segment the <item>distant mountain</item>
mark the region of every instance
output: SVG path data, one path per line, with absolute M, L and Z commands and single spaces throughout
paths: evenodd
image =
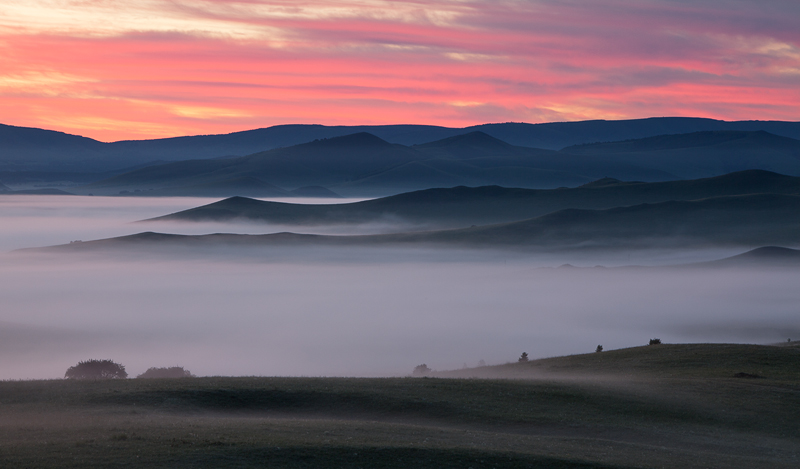
M 674 201 L 601 210 L 562 210 L 532 219 L 509 223 L 459 229 L 377 235 L 345 236 L 306 235 L 290 233 L 259 235 L 220 234 L 193 236 L 147 233 L 117 238 L 64 245 L 46 249 L 50 251 L 78 251 L 146 249 L 175 246 L 190 249 L 217 246 L 348 246 L 416 246 L 561 250 L 671 248 L 678 247 L 739 246 L 772 244 L 797 245 L 800 233 L 800 195 L 753 194 L 686 201 Z
M 651 183 L 623 182 L 607 178 L 575 188 L 545 190 L 515 189 L 493 186 L 470 188 L 430 189 L 353 203 L 328 205 L 311 205 L 261 201 L 239 197 L 232 198 L 158 218 L 153 220 L 208 221 L 225 221 L 239 218 L 278 224 L 311 225 L 386 222 L 412 223 L 438 227 L 454 227 L 507 222 L 537 217 L 563 209 L 604 209 L 648 203 L 702 199 L 714 197 L 765 193 L 780 194 L 800 194 L 800 178 L 787 176 L 759 170 L 751 170 L 705 179 Z
M 622 180 L 659 181 L 713 176 L 746 169 L 765 169 L 791 175 L 800 175 L 800 141 L 763 132 L 726 131 L 657 136 L 644 139 L 569 147 L 559 152 L 511 145 L 484 133 L 475 131 L 437 141 L 410 147 L 390 143 L 368 133 L 359 133 L 258 153 L 244 157 L 212 160 L 193 160 L 146 167 L 99 181 L 76 191 L 111 194 L 127 191 L 204 196 L 246 195 L 266 197 L 275 196 L 273 191 L 237 191 L 230 185 L 231 191 L 203 191 L 204 187 L 221 187 L 221 181 L 240 179 L 256 180 L 283 190 L 309 186 L 321 186 L 347 196 L 372 197 L 437 187 L 497 185 L 508 187 L 537 188 L 573 187 L 606 177 Z
M 654 118 L 609 121 L 603 120 L 534 124 L 516 123 L 494 124 L 485 124 L 466 128 L 470 130 L 479 130 L 511 144 L 516 145 L 549 149 L 562 149 L 568 146 L 589 143 L 621 141 L 661 135 L 681 134 L 704 131 L 757 131 L 761 130 L 777 135 L 800 140 L 800 122 L 766 121 L 736 121 L 732 122 L 701 118 L 681 117 L 658 117 Z
M 375 196 L 426 188 L 464 185 L 477 186 L 490 184 L 524 187 L 553 187 L 582 184 L 607 174 L 622 178 L 657 180 L 677 179 L 673 174 L 641 168 L 626 162 L 606 163 L 597 158 L 562 154 L 554 151 L 513 146 L 480 132 L 472 132 L 439 141 L 412 147 L 389 143 L 369 133 L 352 134 L 259 153 L 239 158 L 185 161 L 147 167 L 100 181 L 77 190 L 95 193 L 114 193 L 137 190 L 155 195 L 161 193 L 179 193 L 187 195 L 219 195 L 200 190 L 206 185 L 233 178 L 250 178 L 281 188 L 321 186 L 349 196 Z M 271 193 L 265 192 L 254 196 L 270 197 Z M 228 194 L 249 195 L 231 190 Z
M 0 171 L 63 171 L 96 172 L 107 169 L 117 164 L 121 167 L 132 166 L 131 164 L 120 164 L 111 160 L 106 164 L 105 160 L 110 158 L 103 152 L 104 144 L 95 140 L 84 137 L 54 131 L 32 128 L 10 126 L 0 124 Z
M 191 160 L 144 168 L 93 183 L 80 189 L 84 192 L 103 193 L 114 193 L 119 190 L 164 191 L 178 191 L 192 195 L 210 195 L 202 189 L 204 185 L 215 185 L 233 178 L 244 178 L 260 181 L 264 184 L 289 189 L 311 186 L 329 187 L 360 179 L 416 161 L 424 160 L 426 156 L 406 146 L 389 143 L 368 133 L 359 133 L 258 153 L 241 158 L 209 160 Z M 273 196 L 270 192 L 255 195 L 267 197 Z M 229 193 L 239 194 L 234 188 Z
M 651 118 L 618 121 L 590 121 L 535 124 L 515 123 L 487 124 L 463 128 L 452 128 L 418 125 L 353 126 L 283 125 L 222 135 L 206 135 L 106 143 L 87 138 L 54 131 L 5 125 L 0 125 L 0 171 L 27 171 L 77 173 L 94 173 L 117 170 L 158 161 L 174 161 L 192 159 L 208 159 L 233 156 L 243 156 L 272 149 L 361 132 L 368 132 L 391 143 L 414 145 L 439 140 L 477 130 L 513 145 L 557 150 L 567 146 L 595 142 L 605 142 L 641 138 L 665 134 L 676 134 L 703 131 L 735 130 L 750 131 L 764 130 L 776 135 L 800 139 L 800 122 L 748 121 L 730 122 L 697 118 Z
M 608 143 L 588 144 L 566 148 L 561 152 L 592 157 L 607 163 L 628 163 L 673 174 L 681 178 L 693 178 L 706 177 L 748 169 L 762 169 L 800 177 L 800 140 L 775 135 L 762 131 L 715 131 L 672 135 L 664 135 L 635 140 Z

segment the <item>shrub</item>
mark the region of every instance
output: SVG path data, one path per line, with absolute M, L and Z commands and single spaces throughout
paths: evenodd
M 602 345 L 598 345 L 596 348 L 595 352 L 598 353 L 603 351 L 603 347 Z
M 163 368 L 151 367 L 145 372 L 137 376 L 137 378 L 180 378 L 195 377 L 189 370 L 185 370 L 183 367 L 175 366 L 176 367 Z
M 660 339 L 658 338 L 654 338 L 649 340 L 649 345 L 657 345 L 662 343 Z
M 424 376 L 428 374 L 432 371 L 426 364 L 423 364 L 416 366 L 413 371 L 413 376 Z
M 528 354 L 525 352 L 523 352 L 520 357 L 519 356 L 518 362 L 527 362 L 529 361 Z
M 68 369 L 65 374 L 65 378 L 70 379 L 124 379 L 128 376 L 123 365 L 116 363 L 111 360 L 97 360 L 91 359 L 86 361 L 82 361 Z

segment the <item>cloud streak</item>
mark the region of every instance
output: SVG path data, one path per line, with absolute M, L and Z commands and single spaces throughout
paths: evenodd
M 4 58 L 0 70 L 0 122 L 54 128 L 106 140 L 224 132 L 284 123 L 358 124 L 419 123 L 460 126 L 493 121 L 531 121 L 631 118 L 667 115 L 739 119 L 799 120 L 800 96 L 796 83 L 800 75 L 800 7 L 789 1 L 686 2 L 677 0 L 529 1 L 321 1 L 304 3 L 213 0 L 90 1 L 38 0 L 23 2 L 0 0 L 0 52 Z

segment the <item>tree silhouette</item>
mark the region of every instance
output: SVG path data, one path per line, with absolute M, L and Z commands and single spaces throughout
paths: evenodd
M 648 345 L 658 345 L 662 343 L 660 339 L 658 338 L 653 338 L 652 340 L 651 338 Z
M 65 374 L 65 378 L 70 379 L 124 379 L 128 376 L 123 365 L 116 363 L 111 360 L 99 360 L 91 359 L 86 361 L 82 361 L 68 369 Z
M 520 357 L 519 356 L 518 362 L 528 362 L 529 360 L 527 352 L 523 352 Z
M 175 366 L 176 367 L 163 368 L 151 367 L 145 372 L 137 376 L 137 378 L 176 378 L 195 377 L 189 370 L 185 370 L 183 367 Z
M 428 374 L 432 371 L 426 364 L 422 364 L 417 366 L 416 366 L 413 371 L 413 375 L 416 376 L 424 376 Z
M 598 345 L 595 351 L 596 352 L 598 353 L 603 351 L 603 347 L 602 345 Z

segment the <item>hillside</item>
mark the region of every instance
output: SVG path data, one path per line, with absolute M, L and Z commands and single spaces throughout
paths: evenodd
M 564 376 L 617 376 L 663 378 L 724 379 L 736 379 L 738 373 L 774 380 L 800 380 L 800 341 L 792 346 L 780 346 L 737 344 L 662 344 L 560 357 L 546 358 L 528 361 L 450 371 L 436 372 L 434 376 L 452 378 L 498 378 L 531 379 Z
M 145 192 L 157 195 L 165 190 L 190 195 L 218 195 L 202 191 L 203 186 L 234 178 L 248 178 L 284 189 L 312 186 L 324 187 L 345 195 L 356 196 L 381 195 L 435 187 L 449 187 L 461 185 L 477 186 L 490 184 L 526 187 L 553 187 L 582 184 L 605 175 L 646 180 L 664 180 L 677 179 L 673 175 L 641 168 L 628 163 L 607 163 L 582 156 L 566 156 L 554 151 L 513 146 L 480 132 L 473 132 L 443 140 L 410 147 L 389 143 L 369 133 L 357 133 L 254 154 L 245 157 L 214 160 L 194 160 L 151 166 L 109 178 L 78 189 L 83 192 L 102 193 L 115 193 L 120 190 Z M 246 195 L 232 187 L 228 194 Z M 266 191 L 262 197 L 271 196 Z
M 254 154 L 246 157 L 216 160 L 192 160 L 149 167 L 103 180 L 83 187 L 83 192 L 95 192 L 125 190 L 179 190 L 185 193 L 194 190 L 193 195 L 205 195 L 201 186 L 237 178 L 247 178 L 284 189 L 294 189 L 307 186 L 317 186 L 328 187 L 344 181 L 366 176 L 379 171 L 424 158 L 424 156 L 403 145 L 393 145 L 368 133 L 358 133 Z
M 258 153 L 244 157 L 212 160 L 194 160 L 151 166 L 114 176 L 78 189 L 84 192 L 116 194 L 121 191 L 159 192 L 165 190 L 188 195 L 249 195 L 233 187 L 227 192 L 202 192 L 205 185 L 219 186 L 220 181 L 247 178 L 285 190 L 308 186 L 321 186 L 347 196 L 370 197 L 440 187 L 498 185 L 507 187 L 536 188 L 574 187 L 602 178 L 653 182 L 716 176 L 742 170 L 759 169 L 800 176 L 800 141 L 763 132 L 726 131 L 657 136 L 645 139 L 568 147 L 560 152 L 511 145 L 482 132 L 475 131 L 411 147 L 387 142 L 369 133 L 359 133 Z M 270 197 L 271 192 L 265 191 L 263 197 Z
M 152 220 L 199 221 L 225 221 L 239 218 L 277 224 L 312 225 L 362 223 L 381 221 L 393 221 L 437 227 L 460 227 L 507 222 L 531 218 L 566 209 L 602 209 L 648 203 L 759 193 L 800 194 L 800 178 L 781 175 L 764 171 L 745 171 L 717 177 L 685 181 L 672 181 L 656 183 L 629 183 L 608 179 L 569 189 L 537 190 L 496 187 L 456 187 L 449 189 L 430 189 L 354 203 L 329 205 L 306 205 L 261 201 L 237 197 L 157 218 Z
M 411 168 L 386 168 L 387 173 L 368 175 L 360 182 L 350 180 L 341 182 L 343 191 L 355 195 L 375 196 L 426 188 L 459 185 L 500 185 L 518 187 L 547 188 L 578 185 L 605 176 L 626 180 L 658 181 L 693 176 L 680 176 L 662 167 L 650 167 L 623 159 L 598 159 L 587 155 L 560 153 L 556 157 L 552 152 L 568 146 L 704 131 L 766 131 L 773 134 L 796 139 L 800 138 L 800 123 L 748 121 L 728 122 L 694 118 L 651 118 L 625 121 L 596 121 L 532 124 L 517 123 L 487 124 L 463 128 L 451 128 L 417 125 L 356 126 L 283 125 L 222 135 L 207 135 L 148 140 L 105 143 L 83 137 L 48 130 L 0 125 L 0 180 L 30 188 L 33 184 L 54 183 L 73 185 L 90 183 L 144 167 L 179 161 L 229 159 L 320 140 L 367 132 L 390 143 L 419 146 L 465 134 L 479 132 L 512 146 L 546 149 L 523 155 L 522 151 L 498 153 L 483 147 L 483 158 L 473 147 L 471 161 L 457 161 L 427 147 L 429 163 L 411 163 Z M 108 194 L 166 188 L 155 181 L 148 187 L 120 187 Z M 239 174 L 234 177 L 252 177 L 286 190 L 297 188 L 269 178 L 261 178 L 253 174 Z M 737 169 L 760 168 L 796 175 L 792 169 L 774 165 L 756 165 Z M 707 176 L 729 172 L 735 167 L 730 165 L 726 170 L 692 174 Z M 410 174 L 425 180 L 424 184 L 408 184 Z M 212 178 L 187 184 L 215 183 Z M 246 195 L 233 191 L 224 195 Z M 307 185 L 322 185 L 311 181 Z
M 360 247 L 383 246 L 415 247 L 419 246 L 473 248 L 523 249 L 536 251 L 604 249 L 691 248 L 718 246 L 782 245 L 796 247 L 800 230 L 800 195 L 754 194 L 748 195 L 717 197 L 687 201 L 673 201 L 600 210 L 565 209 L 523 221 L 450 230 L 427 231 L 374 235 L 358 235 L 340 236 L 281 233 L 258 235 L 221 234 L 199 235 L 175 235 L 147 232 L 129 236 L 84 242 L 38 249 L 53 252 L 132 251 L 182 247 L 188 253 L 197 248 L 204 248 L 194 254 L 201 254 L 211 247 L 247 247 L 317 246 Z
M 597 210 L 565 209 L 529 220 L 503 224 L 432 233 L 426 237 L 428 241 L 485 245 L 500 244 L 523 245 L 557 248 L 601 248 L 678 247 L 724 245 L 797 245 L 800 232 L 800 195 L 755 194 L 753 195 L 728 196 L 686 201 L 673 201 Z
M 0 170 L 33 171 L 37 170 L 97 172 L 128 167 L 159 160 L 166 161 L 242 156 L 266 150 L 361 132 L 368 132 L 392 143 L 408 145 L 420 144 L 474 131 L 480 131 L 514 145 L 557 150 L 567 146 L 595 142 L 625 140 L 659 135 L 722 130 L 763 130 L 778 135 L 800 139 L 800 123 L 771 121 L 748 121 L 730 122 L 696 118 L 650 118 L 618 121 L 591 121 L 533 124 L 517 123 L 487 124 L 463 128 L 453 128 L 419 125 L 352 126 L 282 125 L 221 135 L 202 135 L 146 140 L 105 143 L 83 137 L 48 130 L 13 126 L 0 124 Z
M 261 467 L 266 459 L 275 467 L 496 468 L 624 469 L 629 468 L 699 467 L 719 469 L 796 468 L 800 348 L 729 344 L 665 344 L 438 373 L 434 379 L 390 378 L 370 379 L 354 378 L 221 377 L 166 379 L 2 381 L 0 391 L 6 405 L 0 427 L 5 467 L 66 468 L 137 467 Z M 448 379 L 485 376 L 517 379 Z
M 775 135 L 762 131 L 749 132 L 745 131 L 717 131 L 715 132 L 696 132 L 687 134 L 658 136 L 642 139 L 608 143 L 601 143 L 567 147 L 561 151 L 565 153 L 594 157 L 608 162 L 625 162 L 670 173 L 682 178 L 693 178 L 706 177 L 748 169 L 762 169 L 800 177 L 800 140 Z

